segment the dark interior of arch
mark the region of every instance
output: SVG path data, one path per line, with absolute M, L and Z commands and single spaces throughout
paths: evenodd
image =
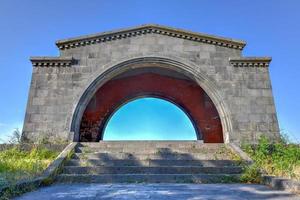
M 90 101 L 83 114 L 80 126 L 80 142 L 96 142 L 103 139 L 104 130 L 107 122 L 116 110 L 125 103 L 135 98 L 149 96 L 165 99 L 172 102 L 181 108 L 190 118 L 195 128 L 197 135 L 197 139 L 202 140 L 207 143 L 223 143 L 223 137 L 221 121 L 218 113 L 212 101 L 202 88 L 197 83 L 181 73 L 172 70 L 154 67 L 152 68 L 148 67 L 146 68 L 132 69 L 113 78 L 100 87 Z

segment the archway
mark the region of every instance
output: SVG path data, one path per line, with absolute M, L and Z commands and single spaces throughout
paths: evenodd
M 105 126 L 112 113 L 123 104 L 134 98 L 146 96 L 150 96 L 165 99 L 174 103 L 180 107 L 189 115 L 193 122 L 197 135 L 197 140 L 204 140 L 204 142 L 215 142 L 219 143 L 224 141 L 223 136 L 221 120 L 217 110 L 214 104 L 210 98 L 206 93 L 196 82 L 185 75 L 176 71 L 170 69 L 155 67 L 146 67 L 142 68 L 131 69 L 117 75 L 109 80 L 98 89 L 87 105 L 82 116 L 80 127 L 80 141 L 91 141 L 95 142 L 103 139 L 103 134 Z
M 169 101 L 163 99 L 151 97 L 143 97 L 141 98 L 133 99 L 118 108 L 112 115 L 105 126 L 103 140 L 158 140 L 196 140 L 197 136 L 193 122 L 187 114 L 180 107 Z

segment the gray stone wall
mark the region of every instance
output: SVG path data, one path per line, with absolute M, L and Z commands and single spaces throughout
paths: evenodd
M 113 66 L 113 63 L 118 63 L 132 58 L 152 56 L 159 57 L 166 57 L 183 61 L 187 63 L 193 63 L 196 73 L 207 76 L 209 81 L 215 85 L 223 103 L 227 107 L 232 129 L 229 134 L 227 142 L 240 142 L 244 141 L 255 142 L 259 136 L 263 134 L 271 138 L 277 138 L 279 131 L 269 75 L 268 67 L 262 66 L 251 67 L 247 66 L 235 66 L 230 63 L 230 58 L 235 57 L 242 58 L 240 49 L 229 48 L 210 44 L 157 34 L 146 34 L 136 36 L 73 48 L 60 50 L 60 58 L 72 57 L 74 61 L 70 66 L 52 66 L 48 67 L 38 66 L 33 67 L 32 79 L 23 131 L 23 137 L 33 141 L 40 137 L 61 138 L 61 140 L 72 140 L 72 134 L 70 134 L 70 126 L 75 108 L 82 93 L 89 85 L 95 77 L 95 74 L 100 74 Z

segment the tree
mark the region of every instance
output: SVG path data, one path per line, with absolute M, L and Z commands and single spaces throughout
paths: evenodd
M 17 127 L 13 132 L 11 136 L 9 136 L 8 141 L 8 143 L 13 144 L 20 144 L 21 142 L 21 133 Z

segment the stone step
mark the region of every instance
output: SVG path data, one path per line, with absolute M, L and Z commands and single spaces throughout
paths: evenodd
M 237 174 L 242 172 L 242 167 L 212 167 L 180 166 L 151 167 L 135 166 L 121 166 L 123 167 L 117 166 L 109 167 L 105 166 L 101 167 L 87 167 L 73 166 L 65 167 L 63 173 L 66 174 L 122 174 Z
M 231 156 L 220 153 L 212 154 L 187 153 L 186 154 L 182 153 L 149 153 L 145 154 L 141 153 L 110 153 L 75 153 L 73 157 L 75 159 L 95 159 L 108 160 L 125 159 L 138 160 L 155 159 L 176 160 L 229 160 Z
M 228 152 L 228 149 L 222 148 L 212 148 L 208 149 L 202 148 L 183 147 L 177 148 L 168 148 L 164 147 L 164 148 L 143 147 L 139 148 L 135 147 L 104 147 L 100 146 L 102 147 L 77 147 L 76 150 L 77 153 L 90 153 L 94 152 L 107 153 L 130 153 L 135 152 L 138 150 L 139 153 L 201 153 L 206 154 L 217 153 L 221 152 L 224 153 Z
M 127 141 L 121 142 L 119 141 L 100 141 L 102 142 L 92 143 L 79 143 L 78 146 L 81 147 L 97 148 L 101 147 L 106 148 L 154 148 L 194 148 L 213 149 L 225 147 L 225 145 L 221 143 L 206 143 L 204 144 L 197 141 L 188 142 L 188 141 L 181 142 L 179 141 Z
M 234 182 L 238 182 L 240 174 L 197 174 L 198 175 L 192 174 L 106 174 L 98 175 L 82 174 L 78 175 L 74 174 L 59 174 L 56 179 L 57 182 L 74 183 L 221 183 Z
M 138 161 L 130 159 L 109 160 L 93 159 L 70 159 L 66 164 L 66 166 L 151 166 L 183 166 L 187 166 L 185 165 L 192 166 L 214 167 L 218 167 L 233 166 L 237 165 L 240 163 L 238 161 L 228 160 L 174 160 L 156 159 L 138 160 Z

